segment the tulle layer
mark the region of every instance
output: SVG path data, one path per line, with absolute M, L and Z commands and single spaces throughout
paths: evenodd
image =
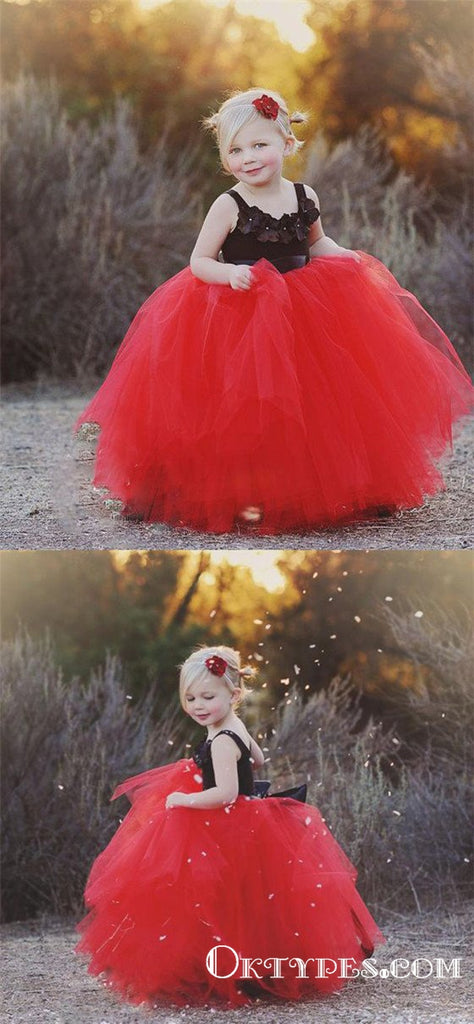
M 101 428 L 94 482 L 123 501 L 127 511 L 145 518 L 220 532 L 233 529 L 243 509 L 254 506 L 262 510 L 260 533 L 297 529 L 357 516 L 375 507 L 412 508 L 444 485 L 435 461 L 452 440 L 452 423 L 468 412 L 473 400 L 470 380 L 446 336 L 411 294 L 402 289 L 383 265 L 363 252 L 360 263 L 348 258 L 321 258 L 282 276 L 264 259 L 253 267 L 254 284 L 247 293 L 201 282 L 187 268 L 156 290 L 139 311 L 119 350 L 108 377 L 77 423 L 96 422 Z
M 132 1003 L 220 1003 L 226 1007 L 250 1002 L 243 958 L 257 958 L 250 973 L 253 995 L 266 991 L 290 1000 L 314 993 L 335 991 L 345 983 L 339 960 L 346 958 L 358 966 L 383 938 L 355 888 L 356 870 L 336 843 L 316 808 L 290 799 L 239 797 L 233 806 L 209 811 L 186 808 L 165 809 L 166 794 L 174 790 L 193 792 L 203 788 L 193 760 L 181 760 L 174 765 L 150 771 L 125 783 L 113 796 L 126 791 L 133 805 L 110 843 L 94 863 L 84 895 L 90 912 L 77 927 L 82 936 L 76 950 L 89 955 L 89 972 L 102 975 L 107 984 Z M 307 961 L 307 978 L 298 978 L 298 965 L 287 963 L 294 958 Z M 334 974 L 313 966 L 313 960 L 335 961 Z M 282 958 L 281 978 L 275 977 L 274 958 Z

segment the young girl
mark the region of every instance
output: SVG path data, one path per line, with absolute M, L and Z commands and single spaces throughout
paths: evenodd
M 355 888 L 356 871 L 333 838 L 317 809 L 288 798 L 255 797 L 252 767 L 262 767 L 265 756 L 234 710 L 245 693 L 239 653 L 221 646 L 196 650 L 181 667 L 180 692 L 182 707 L 193 720 L 207 729 L 207 737 L 195 750 L 192 757 L 130 778 L 115 790 L 112 800 L 125 793 L 133 805 L 113 838 L 94 863 L 84 893 L 90 911 L 77 928 L 83 934 L 76 950 L 90 955 L 89 973 L 106 975 L 106 983 L 132 1003 L 191 1003 L 220 1002 L 228 1006 L 249 1003 L 249 996 L 268 992 L 289 1000 L 313 993 L 337 991 L 383 938 Z
M 434 461 L 450 443 L 453 423 L 467 412 L 473 397 L 470 381 L 446 336 L 411 294 L 407 293 L 374 257 L 342 248 L 323 234 L 317 194 L 308 186 L 282 177 L 283 162 L 298 146 L 290 124 L 302 115 L 290 116 L 283 98 L 275 92 L 252 89 L 229 98 L 209 121 L 217 136 L 222 164 L 237 184 L 215 200 L 206 217 L 187 268 L 159 287 L 143 305 L 129 329 L 106 380 L 76 424 L 99 423 L 101 430 L 94 481 L 122 501 L 124 515 L 221 532 L 249 523 L 262 534 L 310 527 L 383 511 L 417 506 L 444 485 Z

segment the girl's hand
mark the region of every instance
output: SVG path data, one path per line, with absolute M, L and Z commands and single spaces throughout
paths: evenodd
M 249 290 L 252 283 L 251 267 L 244 265 L 229 265 L 229 283 L 232 288 L 236 290 Z
M 166 809 L 169 809 L 180 806 L 190 806 L 190 795 L 180 792 L 173 792 L 167 796 L 166 801 Z

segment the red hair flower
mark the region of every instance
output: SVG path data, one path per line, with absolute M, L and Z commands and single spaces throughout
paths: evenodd
M 263 93 L 262 96 L 252 101 L 253 104 L 258 111 L 266 118 L 274 120 L 278 117 L 279 105 L 273 98 Z
M 227 662 L 222 658 L 214 654 L 205 660 L 205 664 L 209 671 L 213 674 L 220 677 L 224 675 L 227 668 Z

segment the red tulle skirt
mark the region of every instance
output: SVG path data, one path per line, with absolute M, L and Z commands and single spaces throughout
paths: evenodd
M 202 789 L 202 782 L 193 760 L 183 759 L 172 765 L 154 769 L 128 780 L 115 791 L 114 797 L 126 792 L 133 805 L 108 846 L 94 862 L 84 894 L 90 911 L 77 927 L 82 936 L 75 950 L 90 956 L 89 970 L 130 1002 L 189 1004 L 218 1003 L 226 1007 L 250 1003 L 251 997 L 266 992 L 287 999 L 335 991 L 345 985 L 343 958 L 358 967 L 384 939 L 355 888 L 356 871 L 331 834 L 316 808 L 287 798 L 256 799 L 240 796 L 231 807 L 208 810 L 185 808 L 165 809 L 166 795 L 173 791 L 193 792 Z M 307 961 L 305 979 L 295 959 Z M 253 959 L 252 970 L 245 968 L 244 958 Z M 283 958 L 279 971 L 273 958 Z
M 471 382 L 446 336 L 410 293 L 401 288 L 386 268 L 371 256 L 361 253 L 361 263 L 349 258 L 317 258 L 303 268 L 282 275 L 264 259 L 253 267 L 254 283 L 248 293 L 199 281 L 187 268 L 158 288 L 142 306 L 130 327 L 104 383 L 75 426 L 93 421 L 101 427 L 94 481 L 124 503 L 126 514 L 217 532 L 233 530 L 244 508 L 261 509 L 260 533 L 306 528 L 359 516 L 379 507 L 399 508 L 416 506 L 444 485 L 436 460 L 452 440 L 452 424 L 472 406 Z

